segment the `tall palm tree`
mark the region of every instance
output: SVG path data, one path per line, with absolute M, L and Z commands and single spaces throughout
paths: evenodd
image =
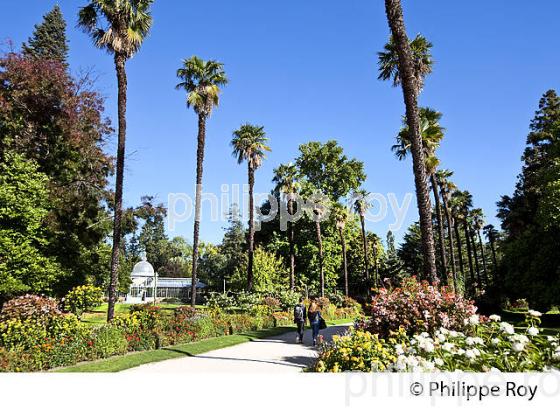
M 365 215 L 368 209 L 371 208 L 371 203 L 368 198 L 370 193 L 363 189 L 354 192 L 353 197 L 353 211 L 359 216 L 361 227 L 362 242 L 364 255 L 365 276 L 369 295 L 371 286 L 370 282 L 369 265 L 368 242 L 365 224 Z M 377 262 L 375 263 L 374 270 L 374 282 L 377 286 L 378 270 Z M 374 247 L 374 256 L 377 250 Z
M 432 72 L 433 65 L 433 61 L 431 53 L 432 44 L 422 35 L 418 34 L 414 40 L 410 41 L 410 48 L 413 54 L 414 66 L 414 70 L 417 75 L 417 93 L 421 92 L 423 85 L 425 76 Z M 392 80 L 394 87 L 400 86 L 401 80 L 398 68 L 399 58 L 393 37 L 392 35 L 384 47 L 384 51 L 378 53 L 379 74 L 378 79 L 383 80 Z
M 451 192 L 456 189 L 455 184 L 448 179 L 453 175 L 453 172 L 448 170 L 438 170 L 436 173 L 440 194 L 442 199 L 444 212 L 446 217 L 449 245 L 448 253 L 449 253 L 451 260 L 452 275 L 454 291 L 458 293 L 457 282 L 457 273 L 454 246 L 453 220 L 449 204 L 451 197 Z M 462 255 L 459 255 L 461 272 L 463 275 L 463 268 Z
M 195 206 L 195 218 L 193 232 L 192 282 L 191 287 L 191 303 L 194 308 L 196 301 L 197 270 L 198 264 L 200 218 L 204 152 L 206 133 L 206 122 L 212 111 L 219 103 L 220 88 L 226 85 L 228 81 L 223 68 L 223 64 L 213 60 L 206 61 L 194 56 L 183 61 L 182 67 L 177 70 L 177 77 L 182 81 L 176 85 L 176 89 L 187 91 L 186 102 L 188 108 L 192 107 L 198 117 L 198 131 Z
M 114 204 L 113 240 L 111 258 L 111 274 L 109 288 L 109 294 L 107 320 L 112 320 L 116 301 L 118 281 L 119 259 L 122 230 L 122 213 L 126 132 L 127 81 L 126 66 L 126 61 L 138 52 L 152 25 L 152 17 L 149 9 L 154 0 L 91 0 L 89 4 L 81 8 L 78 17 L 78 25 L 91 36 L 96 47 L 103 49 L 113 55 L 117 78 L 118 90 L 118 139 Z
M 436 149 L 438 148 L 444 135 L 444 129 L 439 122 L 442 116 L 441 113 L 430 108 L 424 107 L 419 108 L 421 123 L 420 133 L 422 137 L 426 171 L 429 176 L 435 203 L 437 221 L 438 223 L 439 245 L 441 264 L 441 278 L 443 281 L 447 280 L 447 261 L 445 249 L 445 240 L 442 213 L 436 171 L 439 164 L 439 161 L 435 154 Z M 410 133 L 405 122 L 397 137 L 397 143 L 391 147 L 399 160 L 404 160 L 411 149 Z
M 455 219 L 460 221 L 463 226 L 466 245 L 470 277 L 470 289 L 473 293 L 477 282 L 474 275 L 474 267 L 473 262 L 471 242 L 471 237 L 468 216 L 470 208 L 472 205 L 472 195 L 467 191 L 456 191 L 452 194 L 452 198 L 455 211 Z
M 496 281 L 497 277 L 497 264 L 496 247 L 496 243 L 499 233 L 492 224 L 487 224 L 489 225 L 484 226 L 483 230 L 486 237 L 490 244 L 490 249 L 491 247 L 493 265 L 494 281 Z
M 484 219 L 484 214 L 482 208 L 476 208 L 471 211 L 471 215 L 473 220 L 473 225 L 477 235 L 479 243 L 483 268 L 485 283 L 487 287 L 489 284 L 489 280 L 487 268 L 486 258 L 484 248 L 484 242 L 482 238 L 481 231 L 484 227 L 485 224 Z
M 274 191 L 280 195 L 284 195 L 287 202 L 287 210 L 290 215 L 294 215 L 294 196 L 298 191 L 300 187 L 298 170 L 296 166 L 290 163 L 286 165 L 282 164 L 278 168 L 274 169 L 274 174 L 273 181 L 275 185 Z M 290 220 L 288 223 L 288 236 L 290 252 L 290 289 L 295 290 L 295 234 L 294 223 Z
M 347 263 L 347 252 L 346 248 L 345 227 L 349 216 L 345 208 L 337 204 L 335 211 L 335 221 L 337 229 L 338 229 L 341 242 L 342 249 L 343 263 L 343 274 L 345 290 L 345 296 L 349 296 L 348 272 Z
M 266 157 L 265 152 L 271 150 L 267 143 L 268 139 L 263 127 L 246 123 L 237 130 L 233 132 L 233 137 L 231 144 L 233 150 L 232 155 L 236 157 L 239 164 L 246 160 L 248 168 L 249 200 L 249 221 L 248 244 L 247 288 L 250 292 L 253 287 L 254 238 L 255 229 L 254 224 L 254 195 L 253 197 L 255 170 L 261 166 L 264 159 Z
M 432 282 L 436 282 L 436 272 L 435 251 L 432 228 L 431 207 L 425 165 L 424 153 L 422 147 L 422 140 L 420 132 L 420 119 L 417 101 L 420 84 L 420 80 L 423 76 L 422 72 L 417 71 L 418 64 L 415 60 L 406 32 L 400 0 L 385 0 L 385 6 L 387 17 L 396 51 L 398 56 L 396 67 L 398 68 L 399 80 L 402 87 L 407 119 L 407 124 L 410 130 L 411 150 L 413 161 L 413 171 L 415 179 L 416 197 L 419 214 L 424 264 L 424 275 Z

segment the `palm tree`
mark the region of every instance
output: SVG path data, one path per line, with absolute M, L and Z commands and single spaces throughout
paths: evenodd
M 432 43 L 418 33 L 414 40 L 410 41 L 410 48 L 412 52 L 414 63 L 414 69 L 417 79 L 417 92 L 418 94 L 422 91 L 425 76 L 432 72 L 433 62 L 431 53 Z M 400 86 L 401 80 L 398 68 L 399 58 L 393 36 L 391 36 L 388 43 L 385 44 L 384 51 L 378 53 L 379 74 L 378 79 L 383 80 L 392 80 L 394 87 Z
M 223 69 L 223 64 L 213 60 L 206 61 L 194 56 L 189 59 L 183 60 L 183 66 L 177 70 L 177 77 L 182 80 L 175 89 L 183 89 L 187 92 L 186 103 L 188 108 L 192 107 L 198 116 L 198 132 L 195 205 L 195 217 L 193 233 L 193 250 L 191 296 L 191 305 L 195 307 L 196 301 L 197 269 L 198 262 L 202 183 L 204 153 L 206 133 L 206 122 L 212 111 L 219 103 L 220 87 L 227 85 L 227 78 Z
M 449 204 L 451 197 L 451 192 L 456 189 L 455 184 L 448 179 L 453 175 L 453 172 L 448 170 L 438 170 L 436 173 L 440 193 L 443 203 L 443 207 L 446 219 L 449 243 L 449 254 L 451 259 L 452 275 L 454 291 L 458 293 L 457 282 L 457 277 L 456 262 L 454 248 L 453 220 Z M 461 273 L 463 274 L 463 264 L 461 252 L 459 252 L 459 256 Z
M 363 189 L 355 191 L 353 196 L 354 200 L 353 205 L 354 212 L 359 216 L 361 225 L 361 232 L 364 256 L 365 276 L 368 288 L 368 294 L 369 294 L 371 285 L 370 283 L 369 266 L 368 243 L 367 235 L 365 225 L 365 215 L 367 211 L 371 206 L 371 203 L 368 198 L 370 193 Z M 378 270 L 378 265 L 375 263 L 374 281 L 377 286 Z M 376 250 L 374 247 L 374 255 L 376 254 Z
M 343 274 L 345 290 L 345 296 L 349 296 L 348 274 L 347 263 L 346 238 L 345 240 L 345 227 L 349 216 L 345 208 L 339 205 L 335 207 L 335 221 L 337 229 L 338 229 L 341 242 L 343 259 Z
M 493 267 L 494 275 L 494 282 L 497 278 L 497 266 L 496 247 L 496 243 L 499 233 L 492 224 L 484 226 L 483 230 L 485 235 L 489 242 L 492 254 Z
M 422 250 L 424 262 L 424 275 L 432 282 L 436 282 L 436 273 L 435 250 L 432 229 L 431 207 L 426 174 L 424 154 L 422 147 L 422 138 L 420 132 L 420 120 L 417 102 L 418 92 L 424 74 L 418 70 L 418 65 L 411 48 L 405 28 L 402 9 L 400 0 L 385 0 L 386 13 L 397 55 L 396 66 L 398 70 L 399 80 L 402 87 L 408 127 L 410 131 L 411 149 L 417 201 L 419 212 L 420 225 L 422 242 Z
M 154 0 L 92 0 L 89 4 L 79 10 L 78 25 L 91 36 L 96 47 L 103 49 L 113 55 L 117 78 L 118 88 L 118 139 L 114 204 L 113 240 L 111 258 L 111 275 L 110 280 L 107 318 L 108 322 L 113 319 L 117 293 L 120 245 L 122 232 L 122 214 L 126 129 L 127 78 L 125 65 L 128 59 L 138 52 L 152 25 L 152 17 L 149 9 Z
M 248 170 L 249 198 L 249 221 L 248 244 L 247 288 L 250 292 L 253 287 L 254 237 L 255 230 L 254 223 L 254 197 L 253 195 L 255 170 L 261 166 L 265 156 L 266 151 L 271 151 L 270 147 L 265 144 L 268 140 L 263 127 L 246 123 L 237 130 L 232 133 L 234 137 L 231 142 L 233 156 L 237 158 L 239 164 L 247 160 Z
M 290 163 L 286 165 L 282 164 L 278 168 L 274 169 L 274 173 L 273 182 L 276 184 L 274 190 L 276 193 L 284 195 L 286 197 L 288 212 L 290 215 L 294 215 L 294 196 L 300 188 L 298 171 L 296 166 Z M 292 221 L 289 221 L 288 229 L 288 236 L 290 252 L 290 289 L 295 290 L 295 238 L 294 225 Z
M 474 271 L 470 235 L 469 221 L 468 218 L 469 210 L 472 205 L 472 197 L 468 191 L 455 191 L 452 195 L 453 206 L 455 219 L 460 221 L 463 225 L 468 259 L 471 291 L 474 290 L 476 281 L 474 275 Z
M 486 286 L 490 285 L 489 284 L 489 279 L 488 274 L 485 254 L 484 247 L 484 243 L 482 239 L 481 231 L 485 225 L 484 218 L 484 214 L 482 209 L 476 208 L 471 211 L 471 215 L 473 220 L 473 225 L 477 235 L 479 242 L 484 273 L 484 278 Z
M 439 124 L 442 114 L 430 108 L 424 107 L 419 109 L 421 122 L 420 133 L 422 137 L 426 171 L 429 176 L 434 198 L 438 225 L 440 255 L 442 267 L 441 277 L 444 282 L 447 278 L 447 261 L 445 249 L 445 240 L 442 213 L 441 205 L 438 190 L 438 185 L 436 172 L 439 161 L 435 154 L 436 149 L 438 148 L 444 135 L 444 128 Z M 399 160 L 404 160 L 410 151 L 411 147 L 410 134 L 405 121 L 397 137 L 397 143 L 391 147 Z

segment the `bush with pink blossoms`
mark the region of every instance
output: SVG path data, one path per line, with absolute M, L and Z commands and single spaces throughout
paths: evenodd
M 427 332 L 431 334 L 441 327 L 458 331 L 464 329 L 468 322 L 469 318 L 475 314 L 476 308 L 473 301 L 467 300 L 456 294 L 449 288 L 432 286 L 426 281 L 418 282 L 416 277 L 404 279 L 401 287 L 390 289 L 381 289 L 378 295 L 373 298 L 370 310 L 371 317 L 357 324 L 357 327 L 367 330 L 374 334 L 378 334 L 382 338 L 388 338 L 391 331 L 397 331 L 402 328 L 410 335 L 423 332 Z

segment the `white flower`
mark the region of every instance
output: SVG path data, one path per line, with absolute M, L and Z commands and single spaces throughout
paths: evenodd
M 441 327 L 439 330 L 440 333 L 444 335 L 449 334 L 449 330 L 444 327 Z
M 560 361 L 560 351 L 559 353 L 558 351 L 554 353 L 552 357 L 553 360 Z
M 531 308 L 528 312 L 529 315 L 535 317 L 541 317 L 542 315 L 542 313 L 538 311 L 534 310 L 531 310 Z
M 498 369 L 494 367 L 493 366 L 490 370 L 491 371 L 489 372 L 500 373 L 502 372 Z
M 469 324 L 474 325 L 475 325 L 479 324 L 480 320 L 478 315 L 474 314 L 475 315 L 470 316 L 468 320 Z
M 539 329 L 534 327 L 530 327 L 529 329 L 528 327 L 527 333 L 531 336 L 535 336 L 539 334 Z
M 459 336 L 459 333 L 456 331 L 450 331 L 449 333 L 450 337 L 453 337 L 454 338 Z
M 461 348 L 457 350 L 456 354 L 460 356 L 464 355 L 466 353 L 464 349 Z
M 426 338 L 430 338 L 430 334 L 426 332 L 422 332 L 420 335 L 421 337 Z
M 492 344 L 494 345 L 498 345 L 500 343 L 500 339 L 496 338 L 493 338 L 491 341 Z
M 471 346 L 475 344 L 474 338 L 470 337 L 467 337 L 466 342 L 467 345 Z
M 442 366 L 444 365 L 444 361 L 440 358 L 435 358 L 435 360 L 434 361 L 437 366 Z
M 489 315 L 489 320 L 495 322 L 497 322 L 501 321 L 501 317 L 498 315 L 494 314 L 490 316 Z
M 399 355 L 399 356 L 404 354 L 404 350 L 401 344 L 397 344 L 394 346 L 396 354 Z
M 509 337 L 512 342 L 518 342 L 524 344 L 528 343 L 529 342 L 529 338 L 528 340 L 527 336 L 519 334 L 515 334 Z
M 472 350 L 475 355 L 476 356 L 480 356 L 481 354 L 480 350 L 476 348 L 472 349 Z
M 519 352 L 523 351 L 523 350 L 525 346 L 523 343 L 519 342 L 516 342 L 512 344 L 512 348 L 515 352 Z
M 448 342 L 443 344 L 442 349 L 449 352 L 452 352 L 455 347 L 456 346 L 452 343 L 451 343 Z
M 500 322 L 500 328 L 502 331 L 503 332 L 507 334 L 514 334 L 515 332 L 514 327 L 510 324 L 506 322 L 502 322 L 501 324 Z
M 439 334 L 437 337 L 440 342 L 445 342 L 446 338 L 447 337 L 443 334 Z
M 475 349 L 470 349 L 465 352 L 466 357 L 470 359 L 470 360 L 474 360 L 476 357 L 477 356 L 474 350 Z

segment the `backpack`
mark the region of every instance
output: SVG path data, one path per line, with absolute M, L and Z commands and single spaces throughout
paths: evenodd
M 303 322 L 305 320 L 304 315 L 303 306 L 301 305 L 296 305 L 294 309 L 294 317 L 295 321 L 299 321 Z

